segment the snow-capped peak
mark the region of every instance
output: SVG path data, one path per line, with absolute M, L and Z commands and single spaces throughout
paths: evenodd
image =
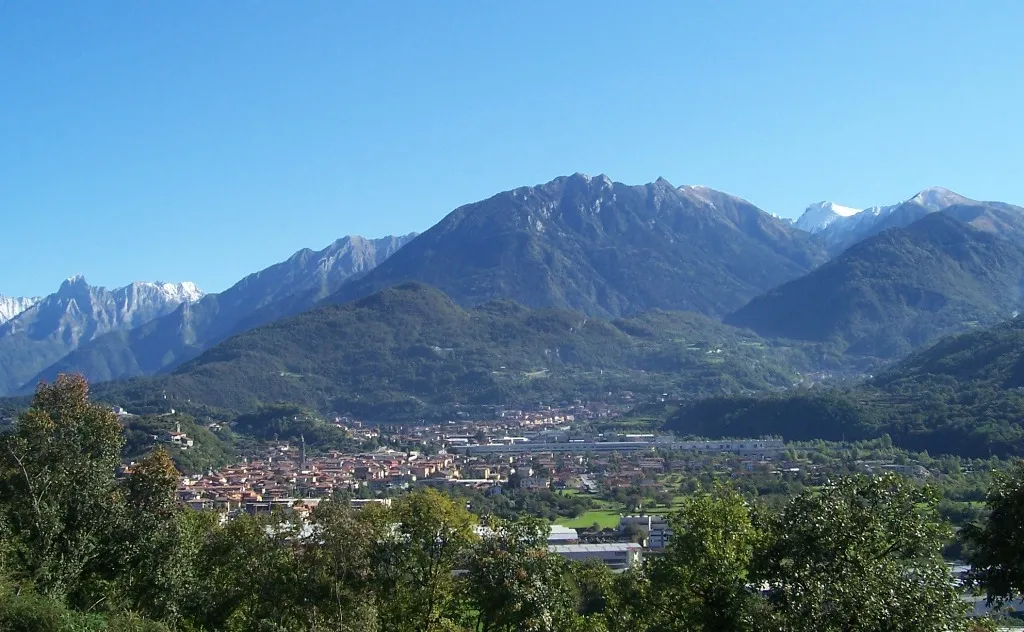
M 796 227 L 810 233 L 817 233 L 826 229 L 829 225 L 842 218 L 848 218 L 862 212 L 862 210 L 837 204 L 833 202 L 823 201 L 809 206 L 795 223 Z
M 954 205 L 972 202 L 972 200 L 947 189 L 940 187 L 930 187 L 920 192 L 913 197 L 909 201 L 920 205 L 932 211 L 938 211 Z
M 12 297 L 0 296 L 0 324 L 7 322 L 30 308 L 41 300 L 39 297 Z
M 178 303 L 185 302 L 189 303 L 196 302 L 204 296 L 204 293 L 192 282 L 187 281 L 178 283 L 172 283 L 158 281 L 154 282 L 137 282 L 133 284 L 136 288 L 149 288 L 158 292 L 165 297 L 167 301 Z
M 196 302 L 206 294 L 193 283 L 189 281 L 174 283 L 159 281 L 152 282 L 146 281 L 137 281 L 110 291 L 119 294 L 136 294 L 140 292 L 152 296 L 159 296 L 165 301 L 173 303 Z M 102 288 L 94 288 L 90 286 L 83 275 L 75 275 L 64 280 L 57 295 L 76 295 L 97 290 L 107 291 Z
M 179 283 L 159 283 L 161 288 L 167 295 L 179 298 L 184 302 L 196 302 L 204 296 L 204 292 L 193 282 L 188 281 L 184 281 Z
M 683 185 L 678 188 L 679 190 L 685 193 L 689 193 L 703 202 L 714 208 L 714 204 L 709 194 L 712 190 L 710 188 L 700 185 Z

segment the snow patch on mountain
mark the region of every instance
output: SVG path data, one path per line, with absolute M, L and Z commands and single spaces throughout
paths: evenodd
M 134 295 L 138 296 L 143 295 L 153 299 L 176 304 L 184 302 L 196 302 L 206 294 L 194 283 L 189 281 L 174 283 L 159 281 L 152 282 L 146 281 L 136 281 L 124 286 L 109 290 L 98 286 L 91 286 L 83 275 L 78 274 L 67 278 L 61 285 L 56 294 L 61 295 L 72 295 L 77 292 L 85 292 L 96 291 L 107 292 L 122 297 Z
M 39 297 L 12 297 L 0 296 L 0 324 L 7 322 L 30 308 L 42 299 Z
M 922 207 L 928 212 L 939 212 L 957 204 L 976 204 L 976 201 L 941 187 L 931 187 L 921 191 L 912 197 L 900 203 L 882 206 L 875 206 L 862 210 L 836 204 L 832 202 L 821 202 L 810 205 L 795 223 L 796 227 L 813 234 L 822 234 L 827 243 L 847 243 L 857 235 L 871 234 L 874 226 L 879 224 L 896 210 L 907 205 L 914 207 Z
M 168 301 L 185 302 L 191 303 L 199 300 L 206 294 L 197 287 L 195 283 L 187 281 L 178 283 L 169 283 L 157 281 L 153 283 L 145 282 L 141 282 L 137 285 L 152 287 L 161 293 Z
M 170 312 L 182 303 L 194 303 L 205 295 L 193 282 L 170 283 L 164 282 L 134 282 L 128 285 L 110 290 L 97 286 L 91 286 L 82 274 L 66 278 L 55 293 L 39 299 L 34 299 L 5 321 L 1 320 L 0 337 L 33 330 L 38 337 L 53 333 L 40 331 L 41 323 L 57 324 L 61 327 L 69 326 L 76 333 L 71 337 L 77 339 L 82 331 L 97 335 L 111 330 L 129 329 Z
M 920 205 L 933 211 L 939 211 L 957 204 L 971 203 L 975 201 L 947 189 L 940 187 L 931 187 L 920 192 L 910 199 L 909 201 Z
M 795 223 L 795 227 L 814 234 L 822 231 L 838 221 L 853 217 L 862 212 L 862 209 L 844 206 L 834 202 L 822 201 L 809 206 Z
M 683 192 L 688 193 L 714 208 L 715 206 L 709 194 L 714 190 L 701 185 L 684 185 L 678 188 Z

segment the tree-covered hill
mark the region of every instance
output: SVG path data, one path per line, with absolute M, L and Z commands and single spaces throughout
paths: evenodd
M 416 418 L 443 404 L 519 404 L 530 401 L 557 401 L 595 397 L 627 389 L 649 394 L 665 392 L 692 395 L 786 387 L 794 382 L 794 369 L 807 366 L 802 347 L 773 346 L 752 334 L 691 313 L 656 312 L 610 322 L 563 310 L 531 310 L 510 301 L 492 301 L 471 309 L 462 308 L 436 289 L 413 283 L 391 288 L 347 305 L 325 306 L 245 333 L 223 342 L 168 376 L 97 385 L 95 395 L 115 403 L 131 404 L 161 397 L 244 412 L 255 410 L 259 405 L 283 400 L 327 412 L 351 412 L 373 418 Z
M 215 432 L 189 415 L 188 414 L 141 415 L 121 420 L 125 442 L 121 449 L 122 458 L 131 461 L 142 459 L 156 447 L 164 448 L 179 470 L 185 473 L 205 473 L 209 470 L 221 467 L 237 460 L 239 451 L 235 444 L 236 437 L 227 426 Z M 186 434 L 193 442 L 191 446 L 184 447 L 168 442 L 170 432 L 179 430 Z
M 968 456 L 1024 455 L 1024 320 L 1016 319 L 993 327 L 945 338 L 929 348 L 910 357 L 878 377 L 856 387 L 843 389 L 825 388 L 797 390 L 786 394 L 709 398 L 684 404 L 668 421 L 668 427 L 681 432 L 715 437 L 778 434 L 789 440 L 819 439 L 834 440 L 857 440 L 889 434 L 897 445 L 911 449 Z
M 1011 317 L 1023 305 L 1022 284 L 1024 280 L 1024 246 L 973 227 L 946 213 L 931 213 L 910 226 L 886 231 L 850 248 L 844 254 L 808 274 L 755 299 L 725 320 L 731 324 L 752 329 L 763 336 L 822 342 L 830 341 L 850 354 L 893 360 L 946 334 L 961 332 L 979 324 L 992 324 Z

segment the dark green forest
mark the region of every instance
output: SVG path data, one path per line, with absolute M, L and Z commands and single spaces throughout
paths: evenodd
M 734 397 L 722 396 L 687 402 L 667 421 L 667 427 L 681 433 L 714 437 L 777 434 L 789 440 L 827 439 L 852 441 L 889 435 L 898 446 L 913 450 L 976 457 L 1021 455 L 1024 437 L 1024 320 L 1018 318 L 1000 325 L 946 338 L 860 385 L 845 388 L 821 387 L 778 394 Z

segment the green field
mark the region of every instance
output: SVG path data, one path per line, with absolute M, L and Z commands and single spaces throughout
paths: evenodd
M 559 519 L 558 523 L 564 526 L 572 528 L 586 528 L 592 526 L 595 522 L 602 528 L 613 528 L 617 526 L 619 521 L 620 512 L 616 510 L 593 510 L 585 513 L 577 518 L 571 519 Z

